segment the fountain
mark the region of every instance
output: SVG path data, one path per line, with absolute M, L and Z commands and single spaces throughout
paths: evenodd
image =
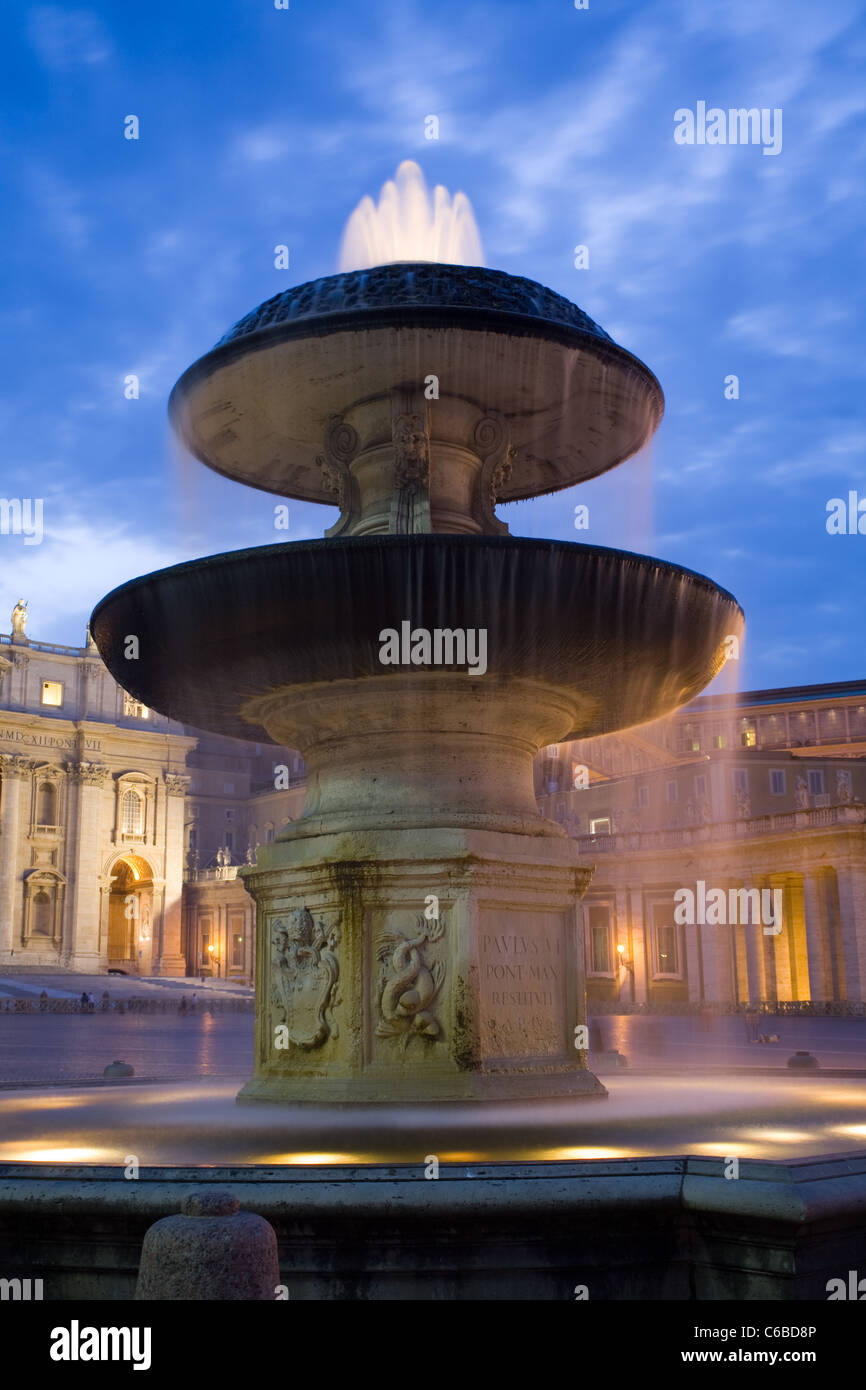
M 703 577 L 655 559 L 574 543 L 512 538 L 496 506 L 564 489 L 616 466 L 644 446 L 660 422 L 664 399 L 655 376 L 576 306 L 535 282 L 499 271 L 414 258 L 345 271 L 277 294 L 245 317 L 179 379 L 169 402 L 172 424 L 186 447 L 210 468 L 255 488 L 340 508 L 326 538 L 213 556 L 130 581 L 97 604 L 90 627 L 107 668 L 135 698 L 177 719 L 217 733 L 298 748 L 309 769 L 305 811 L 242 872 L 257 906 L 257 1018 L 254 1074 L 237 1099 L 276 1102 L 304 1115 L 311 1147 L 322 1151 L 334 1114 L 357 1113 L 359 1133 L 375 1129 L 377 1158 L 398 1153 L 400 1113 L 437 1120 L 444 1104 L 460 1111 L 477 1153 L 494 1130 L 500 1151 L 510 1112 L 524 1152 L 546 1103 L 607 1094 L 586 1065 L 581 899 L 592 873 L 560 826 L 539 816 L 533 793 L 532 760 L 543 745 L 619 730 L 661 716 L 693 698 L 723 665 L 725 636 L 741 631 L 742 614 L 733 597 Z M 467 207 L 440 197 L 432 220 L 445 211 L 466 245 Z M 376 253 L 378 221 L 364 210 L 362 258 Z M 427 226 L 417 200 L 403 227 Z M 414 199 L 418 182 L 404 169 L 397 182 Z M 405 242 L 384 237 L 390 255 L 402 255 Z M 127 660 L 130 634 L 138 638 L 138 659 Z

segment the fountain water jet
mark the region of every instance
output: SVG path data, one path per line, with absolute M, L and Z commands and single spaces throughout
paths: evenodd
M 378 207 L 368 195 L 362 199 L 348 220 L 342 239 L 339 258 L 339 271 L 350 271 L 398 261 L 429 261 L 465 265 L 484 265 L 480 236 L 470 201 L 461 191 L 452 197 L 441 184 L 435 187 L 432 204 L 420 166 L 408 159 L 400 164 L 394 178 L 382 186 Z
M 611 468 L 643 446 L 661 419 L 662 394 L 654 375 L 572 303 L 531 281 L 491 270 L 417 261 L 339 274 L 279 294 L 248 315 L 176 383 L 170 405 L 173 426 L 190 451 L 214 470 L 271 492 L 340 506 L 328 538 L 212 557 L 130 582 L 99 603 L 90 624 L 104 661 L 122 685 L 148 705 L 211 731 L 299 748 L 309 768 L 305 809 L 243 874 L 257 905 L 257 1018 L 255 1074 L 238 1099 L 318 1106 L 323 1147 L 334 1105 L 356 1105 L 362 1127 L 380 1107 L 380 1158 L 399 1125 L 399 1104 L 427 1107 L 433 1124 L 442 1101 L 464 1103 L 480 1151 L 487 1131 L 503 1142 L 503 1100 L 539 1104 L 553 1099 L 606 1094 L 585 1064 L 581 897 L 592 875 L 559 825 L 540 817 L 533 795 L 532 760 L 542 745 L 620 729 L 658 717 L 693 698 L 723 665 L 725 637 L 742 628 L 736 600 L 703 577 L 657 560 L 578 544 L 510 538 L 496 503 L 562 489 Z M 453 650 L 447 664 L 382 665 L 382 633 L 408 622 L 412 633 L 487 631 L 487 673 L 473 680 Z M 124 652 L 128 633 L 138 635 L 140 658 L 131 669 Z M 527 1143 L 526 1105 L 513 1121 Z M 433 400 L 424 389 L 431 372 L 441 388 Z

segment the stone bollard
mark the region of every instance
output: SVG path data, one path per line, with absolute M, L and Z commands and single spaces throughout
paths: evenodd
M 104 1077 L 110 1079 L 114 1079 L 128 1077 L 134 1075 L 134 1068 L 121 1060 L 115 1059 L 112 1063 L 106 1066 L 103 1073 Z
M 280 1281 L 276 1236 L 271 1224 L 257 1214 L 239 1211 L 239 1201 L 226 1191 L 202 1189 L 183 1198 L 180 1215 L 164 1217 L 152 1225 L 145 1234 L 135 1296 L 137 1301 L 236 1300 L 273 1300 Z
M 787 1059 L 787 1067 L 790 1069 L 815 1069 L 819 1067 L 819 1060 L 806 1050 L 799 1050 Z

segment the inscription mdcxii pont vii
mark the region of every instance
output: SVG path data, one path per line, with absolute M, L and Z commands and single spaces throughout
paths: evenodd
M 501 1056 L 537 1053 L 555 1054 L 562 1052 L 565 970 L 562 917 L 557 914 L 508 913 L 499 914 L 487 909 L 481 937 L 480 970 L 484 1046 L 488 1054 Z

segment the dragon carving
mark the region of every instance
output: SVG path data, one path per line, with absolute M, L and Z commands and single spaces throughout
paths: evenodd
M 383 933 L 378 942 L 378 957 L 381 967 L 380 1011 L 382 1015 L 376 1030 L 379 1037 L 401 1037 L 405 1049 L 413 1035 L 434 1039 L 440 1037 L 441 1029 L 431 1007 L 444 981 L 445 967 L 441 961 L 428 962 L 424 957 L 424 947 L 439 940 L 444 935 L 444 923 L 440 919 L 430 920 L 419 916 L 416 933 L 408 937 L 397 931 L 390 930 Z

